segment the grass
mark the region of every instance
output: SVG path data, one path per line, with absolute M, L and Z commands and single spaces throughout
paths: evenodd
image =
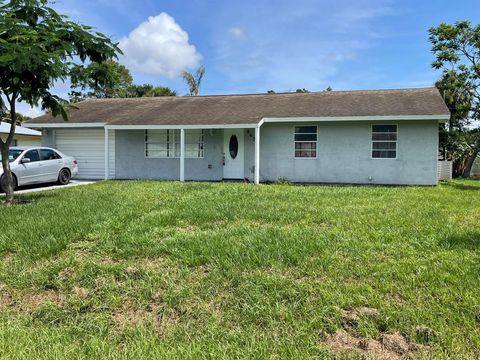
M 191 358 L 325 358 L 333 356 L 324 339 L 345 326 L 343 310 L 367 307 L 378 309 L 379 316 L 361 318 L 346 327 L 357 338 L 381 339 L 383 335 L 398 332 L 412 343 L 424 344 L 418 358 L 474 359 L 480 351 L 480 182 L 463 180 L 432 187 L 293 186 L 283 185 L 256 186 L 245 184 L 155 182 L 151 181 L 103 182 L 83 187 L 21 195 L 31 203 L 1 208 L 0 243 L 0 359 Z M 340 358 L 362 358 L 360 353 L 335 354 Z M 418 332 L 418 326 L 429 327 L 428 337 Z

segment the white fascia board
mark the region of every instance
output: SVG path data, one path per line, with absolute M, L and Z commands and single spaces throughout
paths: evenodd
M 386 116 L 343 116 L 321 117 L 287 117 L 263 118 L 259 124 L 260 126 L 264 123 L 301 122 L 330 122 L 353 121 L 398 121 L 421 120 L 434 120 L 442 123 L 448 121 L 451 115 L 388 115 Z
M 33 128 L 90 128 L 94 127 L 101 128 L 105 127 L 106 123 L 105 122 L 99 123 L 101 122 L 83 123 L 75 123 L 64 122 L 60 123 L 25 123 L 21 125 Z
M 219 129 L 236 128 L 234 129 L 243 128 L 255 128 L 259 125 L 256 122 L 251 124 L 216 124 L 194 125 L 105 125 L 105 129 L 124 130 L 144 130 L 167 129 Z

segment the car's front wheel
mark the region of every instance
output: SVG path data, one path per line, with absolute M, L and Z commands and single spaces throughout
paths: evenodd
M 5 188 L 6 186 L 5 181 L 6 183 L 6 179 L 5 175 L 2 175 L 0 178 L 0 190 L 3 192 L 5 192 Z M 13 190 L 16 190 L 17 186 L 17 181 L 16 177 L 12 172 L 12 177 L 13 185 L 12 183 Z
M 69 170 L 67 169 L 62 169 L 59 173 L 58 179 L 58 183 L 61 185 L 66 185 L 70 182 L 71 176 L 71 174 Z

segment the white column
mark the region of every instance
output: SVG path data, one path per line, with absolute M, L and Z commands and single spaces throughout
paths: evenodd
M 255 151 L 254 180 L 255 184 L 259 184 L 260 180 L 260 126 L 255 127 Z
M 106 127 L 104 133 L 105 137 L 104 142 L 105 147 L 104 154 L 105 160 L 104 158 L 105 164 L 105 180 L 108 180 L 109 176 L 109 135 L 108 130 Z
M 182 129 L 180 129 L 180 181 L 182 181 L 182 183 L 185 179 L 184 165 L 185 161 L 185 131 L 182 127 Z

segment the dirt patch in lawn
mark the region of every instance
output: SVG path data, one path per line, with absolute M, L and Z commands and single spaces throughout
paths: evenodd
M 410 342 L 402 335 L 398 332 L 391 334 L 383 334 L 379 339 L 361 338 L 353 335 L 354 330 L 362 318 L 377 318 L 380 314 L 376 308 L 362 307 L 345 310 L 341 310 L 342 323 L 345 329 L 339 330 L 333 334 L 326 335 L 322 341 L 330 350 L 335 355 L 354 353 L 358 353 L 367 357 L 379 360 L 395 360 L 416 358 L 414 357 L 418 352 L 428 350 L 426 346 L 416 344 Z
M 329 335 L 324 339 L 324 343 L 334 355 L 353 353 L 358 353 L 379 360 L 397 360 L 414 358 L 416 353 L 421 350 L 419 345 L 409 343 L 406 338 L 399 333 L 389 334 L 384 334 L 380 340 L 356 337 L 344 330 L 339 330 L 335 333 Z
M 152 322 L 154 316 L 150 316 L 151 314 L 142 310 L 123 309 L 120 311 L 118 311 L 112 314 L 112 319 L 115 324 L 121 327 L 127 325 L 139 325 L 143 324 L 147 322 Z
M 47 290 L 39 292 L 28 294 L 17 294 L 11 293 L 4 291 L 0 291 L 0 309 L 4 309 L 8 308 L 14 310 L 14 311 L 30 313 L 35 310 L 41 305 L 46 302 L 52 303 L 56 305 L 63 305 L 67 299 L 67 295 L 51 290 Z
M 77 296 L 82 299 L 86 299 L 89 295 L 89 290 L 85 288 L 81 287 L 74 287 L 71 292 Z
M 155 304 L 151 304 L 143 308 L 125 307 L 114 312 L 111 316 L 112 322 L 116 327 L 121 328 L 132 326 L 152 326 L 159 335 L 163 335 L 168 328 L 173 325 L 178 323 L 180 320 L 180 315 L 175 310 L 169 309 L 165 309 L 163 306 Z
M 50 302 L 59 305 L 63 304 L 65 302 L 66 298 L 65 294 L 60 293 L 56 291 L 48 290 L 50 291 L 45 291 L 33 294 L 29 296 L 24 297 L 23 300 L 24 303 L 32 307 L 36 307 L 41 304 L 45 302 Z
M 367 317 L 374 318 L 378 316 L 379 315 L 379 311 L 378 310 L 374 308 L 364 307 L 358 307 L 360 308 L 356 308 L 348 310 L 341 310 L 341 314 L 343 323 L 348 325 L 352 325 L 357 324 L 362 317 Z
M 0 293 L 0 309 L 5 308 L 11 307 L 15 305 L 15 301 L 14 298 L 8 293 L 3 291 L 1 292 Z
M 0 309 L 2 308 L 6 309 L 7 308 L 14 310 L 14 311 L 30 313 L 36 309 L 42 304 L 46 302 L 53 303 L 57 305 L 61 305 L 65 303 L 66 299 L 66 295 L 55 291 L 49 290 L 36 293 L 19 295 L 13 295 L 7 292 L 0 292 Z

